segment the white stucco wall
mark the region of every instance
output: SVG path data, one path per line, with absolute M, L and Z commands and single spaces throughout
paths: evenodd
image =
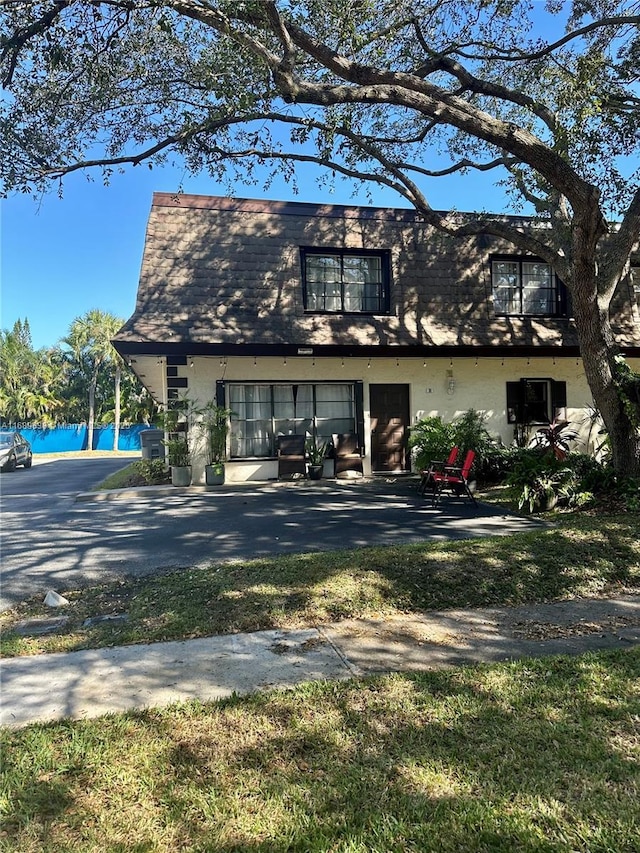
M 364 385 L 365 438 L 366 442 L 365 473 L 370 474 L 371 445 L 369 417 L 369 384 L 409 384 L 410 416 L 412 423 L 426 416 L 439 415 L 448 422 L 472 408 L 486 413 L 488 430 L 507 444 L 512 443 L 514 427 L 506 421 L 506 383 L 524 378 L 550 378 L 567 384 L 567 413 L 575 427 L 579 427 L 592 400 L 580 359 L 569 359 L 527 358 L 502 359 L 490 358 L 468 359 L 375 359 L 357 358 L 315 359 L 308 357 L 284 358 L 230 358 L 221 362 L 220 358 L 194 357 L 192 366 L 181 366 L 177 373 L 188 378 L 190 398 L 203 403 L 214 398 L 217 380 L 240 382 L 264 381 L 283 382 L 362 381 Z M 277 472 L 276 460 L 230 460 L 226 467 L 226 482 L 275 479 Z M 193 482 L 204 483 L 204 461 L 196 455 L 193 465 Z M 629 361 L 632 367 L 640 372 L 640 359 Z M 454 389 L 449 388 L 449 371 L 454 381 Z M 588 425 L 585 420 L 582 430 L 585 435 Z

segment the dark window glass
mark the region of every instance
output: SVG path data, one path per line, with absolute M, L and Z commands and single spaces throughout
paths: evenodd
M 507 401 L 507 419 L 509 423 L 528 424 L 548 424 L 558 415 L 562 417 L 567 404 L 566 399 L 566 383 L 562 381 L 555 381 L 551 379 L 523 379 L 506 383 Z

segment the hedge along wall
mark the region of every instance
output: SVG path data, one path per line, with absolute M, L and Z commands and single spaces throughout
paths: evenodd
M 88 433 L 86 424 L 75 424 L 59 425 L 54 428 L 22 426 L 18 424 L 11 424 L 3 428 L 10 428 L 19 429 L 20 433 L 31 443 L 33 454 L 44 453 L 79 451 L 88 449 Z M 118 450 L 127 451 L 140 451 L 141 447 L 140 433 L 151 427 L 144 425 L 136 425 L 127 427 L 121 427 L 119 435 Z M 113 451 L 114 426 L 112 425 L 94 427 L 92 450 Z

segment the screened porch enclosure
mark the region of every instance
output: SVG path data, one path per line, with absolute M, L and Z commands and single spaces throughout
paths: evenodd
M 314 438 L 319 442 L 329 442 L 334 433 L 358 432 L 358 412 L 356 383 L 304 383 L 294 384 L 272 383 L 229 383 L 227 387 L 228 406 L 233 412 L 231 420 L 231 458 L 271 458 L 277 456 L 277 437 L 285 435 L 303 435 Z

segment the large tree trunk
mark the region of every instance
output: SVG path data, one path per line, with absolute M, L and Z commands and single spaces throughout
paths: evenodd
M 609 301 L 604 302 L 598 299 L 595 253 L 590 254 L 581 245 L 573 247 L 578 249 L 574 262 L 574 274 L 572 284 L 574 315 L 586 377 L 596 406 L 603 420 L 610 440 L 613 466 L 618 473 L 640 478 L 640 433 L 626 411 L 615 381 L 615 342 L 609 319 Z
M 581 335 L 581 349 L 586 377 L 593 395 L 594 402 L 604 422 L 610 440 L 613 466 L 617 472 L 631 476 L 640 477 L 640 436 L 624 407 L 616 386 L 611 361 L 613 353 L 604 345 L 600 331 L 595 325 L 590 325 L 588 319 L 586 330 L 576 315 L 576 326 L 585 330 Z

